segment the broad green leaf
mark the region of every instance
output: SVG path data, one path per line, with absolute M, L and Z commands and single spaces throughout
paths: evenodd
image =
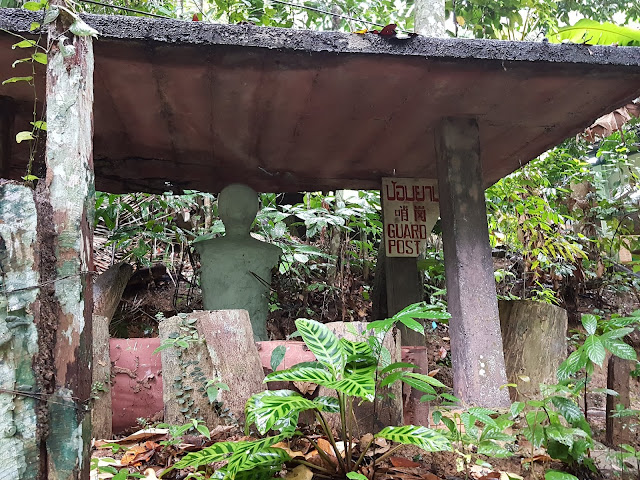
M 310 382 L 325 386 L 336 380 L 335 377 L 329 372 L 320 367 L 293 367 L 286 370 L 277 371 L 267 375 L 264 380 L 265 383 L 275 381 L 287 381 Z
M 471 415 L 483 423 L 488 426 L 497 427 L 497 425 L 494 419 L 489 416 L 497 413 L 493 411 L 488 409 L 477 407 L 471 407 L 466 411 Z
M 275 372 L 284 359 L 286 352 L 286 345 L 278 345 L 272 352 L 270 361 L 271 371 Z
M 507 458 L 513 455 L 510 451 L 491 441 L 483 441 L 478 444 L 478 454 L 485 455 L 496 458 Z
M 403 379 L 408 377 L 416 379 L 438 388 L 447 388 L 444 384 L 438 380 L 428 375 L 412 372 L 404 372 Z
M 510 413 L 512 417 L 513 418 L 517 417 L 522 411 L 525 407 L 525 403 L 524 402 L 516 401 L 511 405 L 510 409 Z
M 637 356 L 634 348 L 627 344 L 622 341 L 616 340 L 602 339 L 602 342 L 605 348 L 611 352 L 614 355 L 620 358 L 628 360 L 636 360 Z
M 271 391 L 267 390 L 253 395 L 248 399 L 245 405 L 245 433 L 248 434 L 250 426 L 256 423 L 256 413 L 258 409 L 264 406 L 262 399 L 267 396 L 288 396 L 299 395 L 299 393 L 288 390 L 277 390 Z
M 373 401 L 375 397 L 375 378 L 371 375 L 354 375 L 343 378 L 341 381 L 332 382 L 326 385 L 328 387 L 350 396 L 355 396 L 368 401 Z
M 270 447 L 266 447 L 258 451 L 251 452 L 247 451 L 239 451 L 233 454 L 229 459 L 227 465 L 218 470 L 224 472 L 224 480 L 234 480 L 239 472 L 249 472 L 257 468 L 262 468 L 272 466 L 279 466 L 292 459 L 284 449 Z
M 606 352 L 604 347 L 600 338 L 595 335 L 590 335 L 585 341 L 583 346 L 584 350 L 591 361 L 595 364 L 601 366 L 604 361 L 606 356 Z
M 548 437 L 569 447 L 570 449 L 573 445 L 574 438 L 573 435 L 573 429 L 559 425 L 554 425 L 546 427 L 546 433 Z
M 58 7 L 54 6 L 53 6 L 46 11 L 45 16 L 43 22 L 44 25 L 51 23 L 57 19 L 59 15 L 59 11 Z
M 563 362 L 558 369 L 558 380 L 560 381 L 568 379 L 571 375 L 575 373 L 585 366 L 585 358 L 583 358 L 582 353 L 583 353 L 582 349 L 578 349 L 570 354 L 568 358 Z
M 265 395 L 260 400 L 260 404 L 254 411 L 256 428 L 262 435 L 276 426 L 279 421 L 285 419 L 284 425 L 289 425 L 294 422 L 287 421 L 295 414 L 296 424 L 298 414 L 303 411 L 317 408 L 316 404 L 312 401 L 305 398 L 298 394 L 298 395 L 281 396 L 277 395 Z
M 19 48 L 27 48 L 36 47 L 37 43 L 32 40 L 26 39 L 12 45 L 12 49 Z
M 27 10 L 34 11 L 38 11 L 42 9 L 43 7 L 42 3 L 33 1 L 28 1 L 23 4 L 22 7 L 23 8 Z
M 603 341 L 606 339 L 617 339 L 622 338 L 627 335 L 633 332 L 636 329 L 632 327 L 627 327 L 623 328 L 617 328 L 614 330 L 609 331 L 605 333 L 600 337 Z
M 47 122 L 45 121 L 34 121 L 36 122 L 31 122 L 29 123 L 35 127 L 35 128 L 43 131 L 47 131 Z
M 432 416 L 434 424 L 437 425 L 439 424 L 442 418 L 442 412 L 438 410 L 437 410 L 433 412 Z
M 31 32 L 33 32 L 37 30 L 41 27 L 41 24 L 38 22 L 31 22 L 29 30 Z
M 16 60 L 12 63 L 12 68 L 15 68 L 16 65 L 27 62 L 31 62 L 33 60 L 32 57 L 26 57 L 28 58 L 24 58 Z M 33 78 L 31 77 L 14 77 L 17 78 L 22 78 L 24 79 L 29 78 Z M 8 82 L 6 83 L 10 83 L 12 82 Z
M 6 85 L 6 84 L 19 82 L 24 81 L 29 82 L 33 80 L 33 76 L 25 76 L 23 77 L 12 77 L 3 81 L 1 85 Z
M 585 19 L 580 19 L 575 25 L 561 28 L 555 33 L 547 35 L 550 42 L 557 43 L 568 41 L 575 43 L 584 43 L 592 45 L 609 45 L 616 44 L 622 46 L 640 46 L 640 31 L 627 27 L 623 27 L 608 23 L 602 24 L 596 21 Z
M 413 445 L 430 452 L 448 450 L 451 446 L 449 440 L 440 433 L 434 430 L 421 426 L 406 425 L 398 427 L 386 427 L 375 436 L 379 438 L 384 438 L 388 440 L 408 445 Z
M 342 338 L 339 341 L 347 357 L 352 356 L 373 356 L 373 351 L 367 341 L 352 341 Z
M 324 396 L 319 396 L 313 400 L 319 410 L 330 413 L 340 413 L 340 407 L 338 399 L 336 397 Z
M 419 322 L 415 320 L 409 316 L 402 316 L 404 317 L 400 317 L 400 322 L 408 328 L 412 330 L 421 334 L 424 334 L 424 326 Z
M 349 480 L 368 480 L 368 478 L 364 475 L 360 473 L 356 472 L 348 472 L 346 475 Z
M 594 335 L 596 331 L 597 327 L 598 319 L 595 315 L 589 314 L 583 314 L 581 317 L 581 321 L 588 335 Z
M 550 470 L 545 473 L 545 480 L 577 480 L 579 479 L 575 476 L 565 472 L 558 471 L 552 470 Z
M 570 423 L 574 423 L 579 421 L 584 418 L 582 411 L 576 403 L 569 399 L 564 397 L 555 396 L 551 398 L 551 402 L 561 415 Z
M 23 141 L 29 141 L 34 139 L 32 132 L 26 131 L 21 131 L 23 132 L 18 132 L 16 135 L 16 141 L 17 143 L 21 143 Z
M 403 362 L 395 362 L 381 370 L 380 375 L 384 375 L 390 371 L 402 368 L 415 368 L 418 366 L 416 365 L 411 363 Z
M 422 392 L 430 394 L 435 394 L 437 393 L 431 384 L 425 382 L 419 379 L 414 378 L 406 376 L 407 375 L 402 375 L 400 378 L 403 382 L 415 389 Z M 388 378 L 393 376 L 395 374 L 391 374 Z
M 77 18 L 68 29 L 75 35 L 81 37 L 85 36 L 98 37 L 98 31 L 88 25 L 81 19 Z
M 346 358 L 346 356 L 343 348 L 335 334 L 325 325 L 313 320 L 305 319 L 297 319 L 295 323 L 297 328 L 309 350 L 315 355 L 316 359 L 324 365 L 337 376 L 343 374 Z
M 45 53 L 41 52 L 37 52 L 32 55 L 33 60 L 41 64 L 46 65 L 47 63 L 47 56 Z

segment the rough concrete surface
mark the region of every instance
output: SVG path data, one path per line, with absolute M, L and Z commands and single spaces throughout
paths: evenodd
M 227 184 L 240 181 L 259 191 L 329 190 L 339 188 L 379 188 L 381 176 L 436 177 L 433 131 L 443 116 L 474 116 L 480 124 L 484 185 L 488 185 L 589 124 L 597 117 L 640 95 L 640 50 L 633 48 L 417 37 L 407 40 L 387 39 L 371 34 L 302 31 L 246 25 L 221 25 L 130 17 L 85 15 L 85 19 L 101 33 L 96 45 L 95 162 L 97 189 L 109 191 L 159 191 L 189 188 L 218 192 Z M 31 117 L 33 92 L 27 84 L 9 84 L 0 88 L 0 96 L 13 97 L 17 112 L 12 132 L 25 130 Z M 11 69 L 9 65 L 23 53 L 10 48 L 16 38 L 0 31 L 0 69 L 8 76 L 31 73 L 27 64 Z M 0 28 L 25 33 L 40 13 L 0 9 Z M 14 147 L 4 173 L 16 179 L 24 173 L 25 142 Z

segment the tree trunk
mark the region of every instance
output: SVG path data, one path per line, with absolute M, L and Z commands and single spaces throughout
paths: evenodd
M 47 371 L 42 375 L 50 380 L 43 393 L 48 394 L 49 430 L 41 432 L 46 439 L 46 479 L 53 480 L 89 478 L 91 428 L 87 405 L 91 397 L 92 325 L 92 235 L 94 191 L 94 180 L 92 150 L 93 120 L 93 53 L 91 37 L 75 37 L 69 32 L 68 17 L 62 14 L 50 26 L 46 93 L 47 115 L 46 164 L 47 170 L 46 179 L 38 184 L 39 235 L 39 250 L 43 283 L 39 313 L 36 318 L 42 331 L 47 330 L 47 337 L 41 338 L 39 356 L 42 362 L 37 366 Z M 63 55 L 60 49 L 62 33 L 72 40 L 63 40 L 74 45 L 74 50 Z M 56 0 L 51 5 L 64 3 Z
M 446 38 L 445 23 L 445 4 L 444 0 L 416 0 L 414 6 L 414 31 L 419 34 L 427 37 Z
M 202 418 L 210 428 L 228 421 L 243 422 L 245 404 L 250 396 L 266 389 L 263 383 L 264 375 L 258 351 L 253 339 L 251 324 L 246 310 L 218 310 L 214 311 L 196 311 L 186 315 L 172 317 L 160 322 L 160 334 L 164 343 L 171 337 L 196 335 L 197 340 L 188 341 L 187 349 L 177 346 L 162 350 L 163 380 L 163 394 L 165 406 L 165 422 L 183 424 L 193 418 Z M 211 405 L 205 391 L 207 380 L 221 381 L 229 386 L 230 391 L 220 392 L 218 399 L 221 405 Z
M 630 428 L 633 423 L 633 417 L 614 418 L 611 414 L 616 412 L 616 405 L 620 404 L 625 408 L 630 408 L 630 377 L 632 362 L 611 355 L 608 363 L 607 388 L 617 392 L 618 396 L 607 395 L 606 400 L 606 443 L 612 447 L 617 447 L 621 444 L 627 443 L 631 443 L 631 433 Z
M 122 294 L 133 271 L 131 265 L 124 263 L 119 263 L 114 265 L 97 277 L 93 286 L 93 300 L 94 304 L 92 333 L 93 337 L 93 362 L 92 383 L 97 386 L 103 385 L 93 403 L 92 414 L 92 437 L 100 439 L 112 438 L 111 363 L 109 352 L 109 328 L 110 322 L 119 304 Z
M 386 426 L 402 426 L 403 418 L 402 387 L 398 381 L 389 387 L 378 389 L 375 402 L 364 402 L 359 405 L 354 401 L 353 413 L 347 412 L 349 428 L 358 439 L 365 433 L 376 433 Z M 367 322 L 332 322 L 325 325 L 332 330 L 338 338 L 345 338 L 352 341 L 359 341 L 365 339 L 370 333 L 366 330 Z M 397 330 L 393 330 L 384 338 L 383 345 L 390 351 L 392 363 L 401 361 L 402 350 L 400 334 Z M 338 414 L 327 415 L 328 423 L 334 428 L 338 429 L 340 422 L 340 418 Z M 335 395 L 335 391 L 321 386 L 318 396 Z M 347 330 L 347 326 L 354 327 L 359 336 L 354 335 Z
M 508 383 L 518 384 L 518 390 L 511 389 L 512 400 L 538 399 L 540 393 L 539 383 L 552 384 L 557 382 L 556 371 L 567 355 L 567 312 L 560 307 L 530 300 L 499 301 L 499 310 L 504 348 L 504 354 Z M 528 382 L 522 379 L 528 377 Z
M 38 349 L 40 333 L 33 314 L 37 311 L 37 298 L 39 291 L 39 273 L 37 267 L 37 214 L 32 190 L 25 186 L 3 182 L 0 186 L 0 265 L 4 295 L 0 296 L 0 453 L 0 478 L 16 480 L 45 479 L 41 466 L 41 445 L 43 428 L 42 423 L 46 426 L 47 420 L 40 415 L 42 410 L 36 399 L 43 379 L 37 374 L 38 365 L 33 363 Z

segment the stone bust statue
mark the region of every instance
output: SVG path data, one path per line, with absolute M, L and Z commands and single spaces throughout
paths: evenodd
M 246 309 L 249 314 L 255 340 L 268 340 L 266 326 L 268 311 L 269 287 L 271 280 L 271 271 L 277 265 L 282 252 L 279 247 L 253 238 L 249 231 L 258 211 L 259 206 L 258 195 L 254 190 L 244 184 L 233 184 L 224 188 L 218 198 L 218 213 L 225 226 L 225 236 L 197 242 L 195 246 L 201 257 L 201 283 L 204 308 L 208 310 L 235 309 Z

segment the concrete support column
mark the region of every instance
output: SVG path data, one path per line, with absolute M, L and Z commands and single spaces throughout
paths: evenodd
M 492 261 L 489 241 L 480 154 L 479 129 L 475 119 L 463 118 L 445 118 L 436 133 L 437 161 L 447 289 L 448 309 L 451 314 L 450 327 L 454 389 L 454 393 L 466 405 L 496 407 L 510 405 L 507 389 L 499 390 L 500 386 L 507 383 Z
M 92 233 L 94 201 L 93 141 L 93 75 L 94 63 L 91 37 L 77 37 L 69 33 L 68 16 L 62 15 L 50 25 L 48 62 L 46 76 L 47 131 L 46 144 L 46 179 L 38 183 L 39 249 L 43 285 L 40 297 L 40 311 L 36 319 L 43 333 L 40 344 L 38 369 L 46 383 L 43 388 L 49 401 L 46 406 L 49 425 L 42 425 L 40 434 L 46 443 L 46 473 L 41 477 L 50 480 L 76 480 L 89 478 L 91 429 L 90 412 L 92 353 Z M 62 4 L 62 0 L 55 0 L 52 4 Z

